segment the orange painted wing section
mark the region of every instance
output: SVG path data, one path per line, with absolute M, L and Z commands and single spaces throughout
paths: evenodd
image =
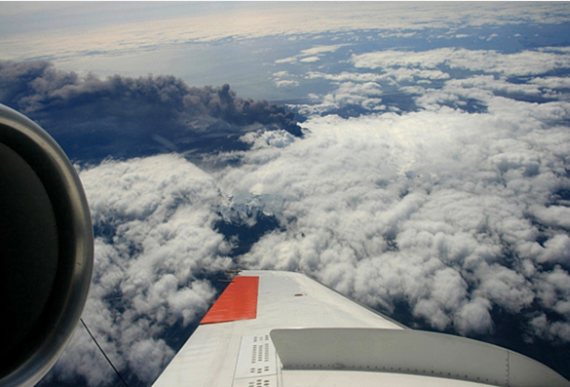
M 256 319 L 259 281 L 259 277 L 255 276 L 236 276 L 223 292 L 201 321 L 201 324 L 206 324 L 226 322 L 239 320 Z

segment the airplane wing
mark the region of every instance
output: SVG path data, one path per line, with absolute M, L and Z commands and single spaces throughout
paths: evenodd
M 269 271 L 242 271 L 228 286 L 203 319 L 194 333 L 155 382 L 154 386 L 285 387 L 326 386 L 510 386 L 570 386 L 568 381 L 551 369 L 529 358 L 504 348 L 461 337 L 409 329 L 391 319 L 354 302 L 300 273 Z

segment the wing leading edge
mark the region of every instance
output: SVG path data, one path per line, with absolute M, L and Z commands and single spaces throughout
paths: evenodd
M 202 386 L 263 387 L 322 386 L 355 384 L 365 386 L 389 385 L 394 386 L 565 386 L 570 387 L 570 383 L 549 368 L 531 359 L 503 348 L 460 337 L 408 329 L 390 319 L 352 301 L 334 291 L 299 273 L 268 271 L 244 271 L 234 279 L 206 315 L 198 328 L 156 381 L 154 386 Z

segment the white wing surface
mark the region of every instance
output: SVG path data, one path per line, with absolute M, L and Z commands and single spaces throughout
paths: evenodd
M 336 292 L 301 274 L 286 272 L 264 271 L 242 271 L 229 285 L 206 315 L 198 328 L 156 381 L 155 386 L 237 387 L 380 386 L 570 386 L 570 383 L 549 368 L 531 359 L 503 348 L 460 337 L 408 329 L 394 321 L 348 299 Z

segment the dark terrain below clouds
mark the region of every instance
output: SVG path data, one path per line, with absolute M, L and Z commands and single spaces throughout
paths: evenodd
M 181 80 L 171 76 L 132 78 L 117 76 L 101 79 L 93 75 L 80 76 L 75 73 L 58 70 L 48 62 L 12 62 L 0 61 L 0 102 L 24 113 L 44 127 L 61 145 L 72 160 L 96 162 L 107 157 L 124 158 L 175 151 L 203 153 L 222 150 L 245 149 L 247 145 L 238 140 L 245 133 L 261 129 L 267 130 L 282 129 L 300 137 L 301 131 L 295 120 L 294 114 L 285 108 L 263 101 L 255 101 L 237 97 L 227 84 L 220 87 L 191 87 Z

